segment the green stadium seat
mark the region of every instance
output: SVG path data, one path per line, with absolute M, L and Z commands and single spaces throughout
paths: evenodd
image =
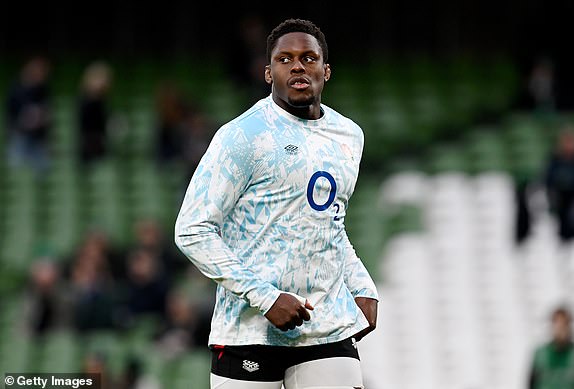
M 427 168 L 427 172 L 433 174 L 448 172 L 465 172 L 469 170 L 467 163 L 467 160 L 464 156 L 462 150 L 455 145 L 439 145 L 432 148 L 431 153 L 428 159 Z
M 371 272 L 375 279 L 378 275 L 379 257 L 383 244 L 385 234 L 384 229 L 384 221 L 383 216 L 378 207 L 378 192 L 380 180 L 366 176 L 359 178 L 353 196 L 350 201 L 347 214 L 345 218 L 345 224 L 350 240 L 353 244 L 357 253 L 361 258 L 366 266 Z
M 37 356 L 38 360 L 34 371 L 49 373 L 50 372 L 76 372 L 81 370 L 82 357 L 81 340 L 72 333 L 64 330 L 60 332 L 48 333 L 39 341 L 36 342 Z
M 4 180 L 5 188 L 3 198 L 5 206 L 3 210 L 3 222 L 4 233 L 0 238 L 0 257 L 5 266 L 15 271 L 24 272 L 33 255 L 38 221 L 39 209 L 37 202 L 37 178 L 34 172 L 28 169 L 8 169 Z
M 15 334 L 11 332 L 1 333 L 3 341 L 0 344 L 0 369 L 4 372 L 25 372 L 30 371 L 34 353 L 34 346 L 31 340 L 21 334 Z
M 209 387 L 210 357 L 209 352 L 195 351 L 187 354 L 178 360 L 173 370 L 173 376 L 170 380 L 168 387 L 176 389 L 203 389 Z
M 467 154 L 469 171 L 474 174 L 489 171 L 508 171 L 508 166 L 506 160 L 506 151 L 504 147 L 503 139 L 500 136 L 500 128 L 475 128 L 469 135 L 466 140 L 466 150 Z
M 153 354 L 154 350 L 150 349 L 151 345 L 150 338 L 146 339 L 138 339 L 138 343 L 134 342 L 129 333 L 121 333 L 111 330 L 101 330 L 86 335 L 85 347 L 83 349 L 84 356 L 95 353 L 103 355 L 106 359 L 108 367 L 113 375 L 117 376 L 123 372 L 129 359 L 134 357 L 145 362 L 149 354 Z
M 23 314 L 23 300 L 21 292 L 7 294 L 2 294 L 3 297 L 0 303 L 0 371 L 7 372 L 23 372 L 30 371 L 30 366 L 33 356 L 33 343 L 20 322 Z
M 108 233 L 113 243 L 122 245 L 126 243 L 128 236 L 128 221 L 125 208 L 121 194 L 123 189 L 123 180 L 121 180 L 121 165 L 114 161 L 110 160 L 106 160 L 96 165 L 87 173 L 84 197 L 86 224 L 91 228 L 100 228 Z

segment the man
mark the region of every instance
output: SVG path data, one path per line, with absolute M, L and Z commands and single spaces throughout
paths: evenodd
M 355 342 L 375 328 L 378 297 L 374 283 L 348 240 L 343 223 L 348 202 L 356 182 L 363 145 L 363 133 L 356 124 L 321 103 L 321 94 L 325 83 L 331 77 L 331 69 L 327 62 L 328 50 L 323 33 L 310 21 L 290 19 L 277 26 L 267 38 L 267 57 L 270 62 L 265 68 L 265 81 L 272 86 L 271 96 L 261 100 L 247 111 L 221 128 L 216 134 L 191 180 L 176 223 L 176 244 L 205 275 L 219 283 L 209 343 L 213 353 L 211 381 L 212 388 L 229 389 L 254 388 L 258 389 L 301 388 L 362 388 L 362 380 L 358 355 Z
M 49 168 L 48 141 L 51 124 L 50 91 L 49 85 L 50 65 L 46 58 L 40 56 L 31 58 L 22 68 L 20 76 L 8 92 L 6 108 L 7 126 L 9 141 L 7 156 L 10 165 L 17 167 L 28 166 L 40 173 L 44 172 Z
M 566 125 L 564 129 L 560 132 L 555 149 L 550 158 L 546 168 L 545 183 L 550 206 L 552 213 L 554 213 L 558 223 L 558 232 L 561 242 L 566 243 L 571 242 L 574 237 L 574 130 L 570 125 Z
M 552 340 L 548 343 L 537 348 L 534 357 L 529 383 L 529 389 L 569 389 L 574 388 L 574 346 L 571 335 L 571 317 L 570 312 L 565 308 L 561 307 L 554 310 L 551 317 L 552 329 Z

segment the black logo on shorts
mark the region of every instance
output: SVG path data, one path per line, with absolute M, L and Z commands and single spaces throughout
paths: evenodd
M 293 155 L 297 154 L 299 150 L 298 148 L 299 147 L 292 144 L 290 144 L 286 146 L 285 145 L 284 149 L 287 154 Z

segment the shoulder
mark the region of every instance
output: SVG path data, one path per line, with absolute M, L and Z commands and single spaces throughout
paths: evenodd
M 270 106 L 268 97 L 260 100 L 247 110 L 235 118 L 221 126 L 217 132 L 215 137 L 233 140 L 234 142 L 249 141 L 255 136 L 264 131 L 268 130 L 269 126 L 267 124 Z
M 258 101 L 254 104 L 248 110 L 222 126 L 222 129 L 226 130 L 231 129 L 238 129 L 244 132 L 253 132 L 260 128 L 266 121 L 271 107 L 270 98 L 267 97 Z
M 344 115 L 332 108 L 326 105 L 322 104 L 321 106 L 327 116 L 327 119 L 330 123 L 345 127 L 354 132 L 362 136 L 363 132 L 361 127 L 354 121 L 350 118 Z
M 213 150 L 219 150 L 229 155 L 238 156 L 245 158 L 249 157 L 260 142 L 259 140 L 265 137 L 273 128 L 269 122 L 269 106 L 268 99 L 262 99 L 256 103 L 250 108 L 235 118 L 221 126 L 215 134 L 211 142 L 210 148 Z
M 552 342 L 547 342 L 536 347 L 534 353 L 534 358 L 535 362 L 539 364 L 543 364 L 547 361 L 549 353 L 550 354 L 551 354 L 554 348 Z
M 354 121 L 350 118 L 340 113 L 334 109 L 326 105 L 322 104 L 321 106 L 327 116 L 327 120 L 329 124 L 342 128 L 349 133 L 354 136 L 358 138 L 362 143 L 364 139 L 364 134 L 362 128 Z

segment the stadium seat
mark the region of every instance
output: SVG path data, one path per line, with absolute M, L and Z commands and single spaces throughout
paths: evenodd
M 33 343 L 27 333 L 25 328 L 19 324 L 22 317 L 22 309 L 23 300 L 20 295 L 15 295 L 10 298 L 3 298 L 0 307 L 0 369 L 5 372 L 24 372 L 29 371 L 33 357 Z
M 499 128 L 480 128 L 476 129 L 469 134 L 466 145 L 469 171 L 474 174 L 486 171 L 507 171 L 508 169 L 503 142 L 500 138 Z
M 469 170 L 468 161 L 457 147 L 458 146 L 443 144 L 432 148 L 426 168 L 427 172 L 434 174 L 448 172 L 465 172 Z
M 173 370 L 173 376 L 169 381 L 169 388 L 182 389 L 186 388 L 191 389 L 203 389 L 209 387 L 210 357 L 210 352 L 197 350 L 188 353 L 176 361 Z
M 80 371 L 82 367 L 82 359 L 81 340 L 72 333 L 67 331 L 48 333 L 39 341 L 35 343 L 37 361 L 36 362 L 35 371 L 48 373 L 53 372 L 73 372 Z
M 518 250 L 512 240 L 513 212 L 513 178 L 504 172 L 487 170 L 472 176 L 460 171 L 427 176 L 399 174 L 386 180 L 382 188 L 382 200 L 387 206 L 404 201 L 419 204 L 425 217 L 425 229 L 418 232 L 406 232 L 396 235 L 386 243 L 381 264 L 381 316 L 394 319 L 381 322 L 381 333 L 370 339 L 377 344 L 361 347 L 366 377 L 377 381 L 374 387 L 433 388 L 475 387 L 480 388 L 520 388 L 525 386 L 533 347 L 547 338 L 548 314 L 556 304 L 571 301 L 571 279 L 569 267 L 564 271 L 564 260 L 573 253 L 560 250 L 550 216 L 539 219 L 530 242 Z M 408 373 L 415 367 L 421 373 L 414 376 Z M 422 201 L 416 194 L 417 190 L 426 193 Z

